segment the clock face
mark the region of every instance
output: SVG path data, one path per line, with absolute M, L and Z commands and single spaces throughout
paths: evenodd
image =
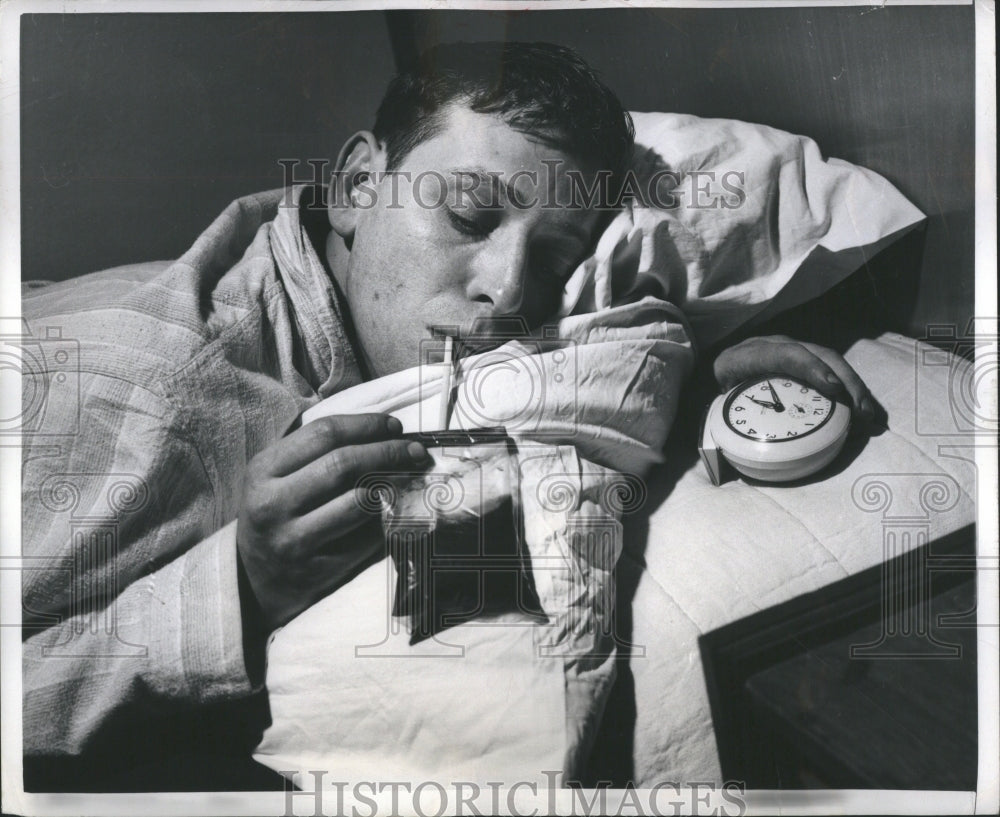
M 722 410 L 726 424 L 740 436 L 759 442 L 774 443 L 802 438 L 816 431 L 828 421 L 834 412 L 834 402 L 808 386 L 785 375 L 754 377 L 730 391 Z

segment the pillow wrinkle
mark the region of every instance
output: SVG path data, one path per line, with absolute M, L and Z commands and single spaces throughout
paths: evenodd
M 792 287 L 782 309 L 792 308 L 836 285 L 865 261 L 858 249 L 899 237 L 922 220 L 924 216 L 880 175 L 837 159 L 824 160 L 815 141 L 763 125 L 666 113 L 633 112 L 637 144 L 632 168 L 641 199 L 619 214 L 600 237 L 593 257 L 581 263 L 568 282 L 559 316 L 606 309 L 635 294 L 641 279 L 642 292 L 655 292 L 682 307 L 695 333 L 694 343 L 711 346 L 754 317 L 792 281 L 808 275 L 808 283 Z M 807 259 L 820 248 L 842 256 L 825 265 L 807 265 Z M 642 249 L 637 267 L 631 255 L 636 234 L 641 234 Z M 660 177 L 654 189 L 649 185 L 656 173 L 671 173 Z

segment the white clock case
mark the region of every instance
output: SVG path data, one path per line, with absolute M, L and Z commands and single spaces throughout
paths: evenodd
M 819 428 L 804 436 L 768 442 L 749 439 L 737 433 L 726 424 L 723 411 L 729 393 L 717 396 L 705 416 L 700 443 L 700 454 L 714 484 L 722 482 L 719 454 L 741 473 L 751 478 L 769 482 L 786 482 L 796 480 L 812 474 L 829 464 L 842 449 L 850 427 L 850 409 L 843 403 L 831 401 L 831 413 L 828 420 Z

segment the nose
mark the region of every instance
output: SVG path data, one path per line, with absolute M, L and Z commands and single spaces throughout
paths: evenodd
M 518 314 L 524 304 L 528 256 L 527 237 L 513 234 L 501 236 L 497 230 L 475 259 L 468 282 L 467 295 L 471 301 L 487 305 L 486 316 L 505 316 Z

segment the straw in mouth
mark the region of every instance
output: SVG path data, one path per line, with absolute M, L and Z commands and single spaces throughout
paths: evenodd
M 479 332 L 463 333 L 458 325 L 437 325 L 429 327 L 434 340 L 445 340 L 452 339 L 454 343 L 453 352 L 453 360 L 465 358 L 469 356 L 487 352 L 502 346 L 513 339 L 517 339 L 521 336 L 507 333 L 493 334 L 486 332 Z
M 442 364 L 444 368 L 442 387 L 439 399 L 438 428 L 442 430 L 447 430 L 450 419 L 454 390 L 453 386 L 455 362 L 454 351 L 454 338 L 450 335 L 445 335 L 444 352 Z

